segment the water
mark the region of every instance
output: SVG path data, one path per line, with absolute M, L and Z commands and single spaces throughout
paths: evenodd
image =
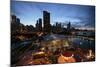
M 53 40 L 60 39 L 64 39 L 69 41 L 69 45 L 70 43 L 73 47 L 77 48 L 78 46 L 78 48 L 87 49 L 93 49 L 91 50 L 95 51 L 95 39 L 93 38 L 91 38 L 83 36 L 72 36 L 62 35 L 56 34 L 52 34 L 44 38 L 47 39 Z M 44 41 L 46 41 L 45 39 Z
M 90 49 L 95 50 L 95 40 L 92 40 L 88 38 L 78 37 L 69 37 L 68 39 L 71 44 L 75 47 L 78 47 L 84 49 Z
M 82 36 L 68 36 L 55 34 L 51 34 L 53 35 L 45 36 L 45 40 L 43 39 L 44 42 L 48 40 L 47 39 L 51 40 L 60 39 L 65 39 L 69 41 L 69 45 L 70 44 L 75 47 L 77 48 L 78 47 L 84 49 L 90 49 L 95 50 L 95 39 L 92 40 L 89 38 L 88 37 L 86 38 Z M 22 47 L 29 45 L 29 43 L 30 43 L 34 40 L 30 41 L 24 41 L 19 44 L 13 45 L 12 48 L 16 47 L 16 48 L 20 46 L 24 46 Z

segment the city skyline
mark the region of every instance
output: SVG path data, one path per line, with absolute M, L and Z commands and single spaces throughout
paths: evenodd
M 91 62 L 95 61 L 95 6 L 84 5 L 66 4 L 49 3 L 37 2 L 16 1 L 15 1 L 12 1 L 11 4 L 10 27 L 11 32 L 10 35 L 11 35 L 10 39 L 11 49 L 11 65 L 12 67 L 19 66 L 38 65 L 55 64 L 59 64 L 83 62 Z
M 44 16 L 42 15 L 44 10 L 48 11 L 48 13 L 49 11 L 51 15 L 50 18 L 50 22 L 51 20 L 50 24 L 52 24 L 52 25 L 56 23 L 57 22 L 61 22 L 63 24 L 68 24 L 65 22 L 69 22 L 70 21 L 72 25 L 76 28 L 87 28 L 94 29 L 95 25 L 95 7 L 93 6 L 87 6 L 83 5 L 85 6 L 79 5 L 63 4 L 46 3 L 32 2 L 28 2 L 16 1 L 12 1 L 11 10 L 11 14 L 14 14 L 18 16 L 19 19 L 20 17 L 21 23 L 22 23 L 26 25 L 31 25 L 35 26 L 36 22 L 36 21 L 38 18 L 42 18 L 43 19 L 42 17 Z

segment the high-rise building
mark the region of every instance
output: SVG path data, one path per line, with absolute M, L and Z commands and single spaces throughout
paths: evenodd
M 38 21 L 39 21 L 39 31 L 42 31 L 42 19 L 40 17 Z
M 38 31 L 39 24 L 38 23 L 38 19 L 35 25 L 36 27 L 36 31 Z
M 16 21 L 19 25 L 20 23 L 20 19 L 18 18 L 17 17 Z
M 11 15 L 11 23 L 15 23 L 17 18 L 15 15 Z
M 40 17 L 37 21 L 36 26 L 36 31 L 41 32 L 42 30 L 42 19 Z
M 70 30 L 71 29 L 71 25 L 70 21 L 67 25 L 67 29 Z
M 43 27 L 43 31 L 47 33 L 50 33 L 51 31 L 50 18 L 50 13 L 46 11 L 43 11 L 43 22 L 44 26 Z
M 18 18 L 14 15 L 12 15 L 11 18 L 11 23 L 20 24 L 20 19 Z
M 55 29 L 56 33 L 62 32 L 61 31 L 61 23 L 56 22 L 56 31 Z
M 71 25 L 70 21 L 67 25 L 67 33 L 70 34 L 71 32 Z

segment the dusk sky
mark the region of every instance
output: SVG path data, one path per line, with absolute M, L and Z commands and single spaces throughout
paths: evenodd
M 11 14 L 13 14 L 17 16 L 19 18 L 20 18 L 21 23 L 25 24 L 26 25 L 31 25 L 35 26 L 36 22 L 36 21 L 38 18 L 42 18 L 43 16 L 43 12 L 44 10 L 50 12 L 50 19 L 51 17 L 50 21 L 52 21 L 49 23 L 54 24 L 56 23 L 54 22 L 60 22 L 64 24 L 65 24 L 69 23 L 67 22 L 70 21 L 72 25 L 76 28 L 85 28 L 92 29 L 90 28 L 94 29 L 95 25 L 95 7 L 93 6 L 80 5 L 64 4 L 47 3 L 33 2 L 16 1 L 12 1 L 11 4 Z

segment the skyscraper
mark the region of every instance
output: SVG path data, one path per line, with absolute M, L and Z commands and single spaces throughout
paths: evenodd
M 19 25 L 20 23 L 20 19 L 18 18 L 17 17 L 16 21 Z
M 36 31 L 38 31 L 39 26 L 38 19 L 35 26 L 36 26 Z
M 71 25 L 70 21 L 67 25 L 67 29 L 70 30 L 71 29 Z
M 56 28 L 55 32 L 57 33 L 61 32 L 61 23 L 56 22 Z
M 11 23 L 16 23 L 16 21 L 17 17 L 15 15 L 11 15 Z
M 67 25 L 67 33 L 70 34 L 71 32 L 71 25 L 70 21 Z
M 15 16 L 16 15 L 11 15 L 11 23 L 20 24 L 20 19 Z
M 38 21 L 39 21 L 39 31 L 42 31 L 42 19 L 40 17 Z
M 41 32 L 42 30 L 42 19 L 40 17 L 37 21 L 36 26 L 36 31 Z
M 45 33 L 50 33 L 51 31 L 50 18 L 50 13 L 46 11 L 43 11 L 43 25 L 44 23 L 43 29 Z

